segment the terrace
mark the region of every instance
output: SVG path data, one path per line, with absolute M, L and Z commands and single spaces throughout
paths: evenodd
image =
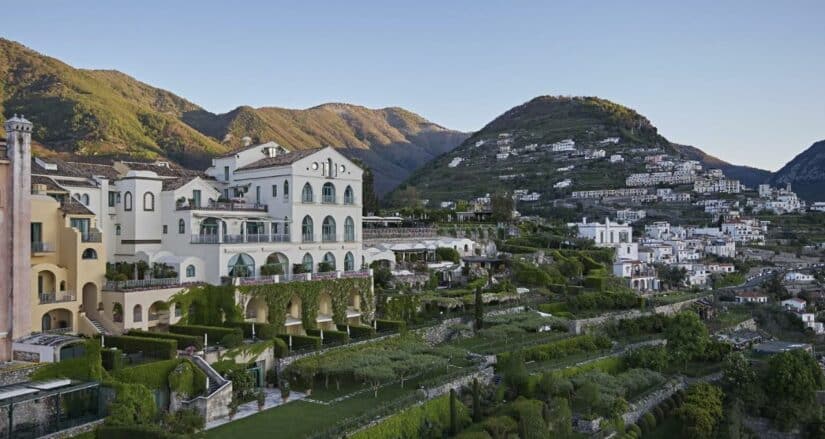
M 190 244 L 218 244 L 229 243 L 233 244 L 240 243 L 257 243 L 280 242 L 290 242 L 290 236 L 286 234 L 226 234 L 222 235 L 216 234 L 198 234 L 191 235 Z
M 351 271 L 340 271 L 313 273 L 287 274 L 282 275 L 260 276 L 238 277 L 238 285 L 262 285 L 282 283 L 319 280 L 355 278 L 368 278 L 373 274 L 371 269 Z
M 267 212 L 267 205 L 257 203 L 235 202 L 221 202 L 211 201 L 204 205 L 200 205 L 192 203 L 190 204 L 180 204 L 176 206 L 176 210 L 198 210 L 205 211 L 203 210 L 222 211 L 242 211 Z

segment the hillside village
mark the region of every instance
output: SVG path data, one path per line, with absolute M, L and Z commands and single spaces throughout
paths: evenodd
M 603 137 L 591 145 L 568 137 L 551 143 L 522 143 L 512 134 L 473 141 L 474 155 L 449 158 L 449 170 L 481 165 L 481 160 L 535 162 L 541 154 L 552 155 L 553 187 L 523 186 L 516 191 L 395 209 L 365 212 L 364 169 L 332 148 L 292 150 L 274 142 L 252 143 L 215 158 L 204 172 L 161 161 L 83 162 L 31 156 L 32 122 L 16 115 L 6 121 L 0 174 L 9 184 L 3 185 L 3 258 L 13 267 L 0 281 L 13 287 L 0 308 L 14 318 L 3 322 L 0 375 L 0 429 L 5 437 L 146 435 L 161 438 L 260 435 L 275 428 L 286 437 L 594 437 L 653 437 L 678 428 L 704 438 L 733 428 L 755 435 L 807 432 L 820 413 L 817 399 L 825 387 L 818 353 L 825 344 L 825 219 L 817 204 L 800 201 L 789 187 L 750 187 L 658 147 L 625 147 L 622 136 Z M 620 167 L 629 174 L 610 186 L 586 188 L 564 174 L 590 166 Z M 555 206 L 553 215 L 529 214 L 532 204 Z M 293 422 L 298 418 L 325 419 L 323 424 Z M 688 414 L 708 411 L 709 424 Z

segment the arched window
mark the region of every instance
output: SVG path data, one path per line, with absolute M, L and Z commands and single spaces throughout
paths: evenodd
M 345 256 L 344 265 L 344 271 L 354 271 L 354 264 L 355 262 L 353 254 L 351 252 L 347 252 Z
M 131 211 L 132 209 L 132 205 L 133 201 L 131 192 L 126 191 L 124 195 L 123 201 L 124 205 L 124 210 L 127 211 Z
M 284 234 L 287 238 L 291 240 L 291 238 L 289 238 L 290 234 L 290 225 L 288 216 L 284 216 L 284 224 L 283 226 Z
M 327 242 L 336 242 L 336 227 L 335 220 L 331 216 L 327 216 L 323 221 L 322 226 L 322 241 Z
M 255 272 L 255 263 L 253 258 L 249 255 L 245 253 L 235 254 L 229 261 L 228 270 L 229 277 L 247 277 L 252 276 Z
M 285 200 L 288 200 L 289 198 L 289 185 L 288 181 L 285 180 L 283 184 L 283 196 Z
M 83 251 L 82 255 L 82 259 L 86 260 L 97 259 L 97 253 L 94 249 L 90 248 L 88 248 Z
M 196 274 L 196 270 L 194 265 L 188 265 L 186 268 L 186 276 L 189 278 L 195 277 Z
M 302 242 L 314 242 L 314 238 L 313 221 L 310 216 L 305 216 L 302 222 Z
M 65 291 L 66 289 L 66 283 L 65 281 L 61 281 L 59 285 L 60 287 L 60 291 Z
M 134 309 L 133 310 L 133 322 L 142 322 L 142 309 L 141 305 L 135 305 Z
M 355 241 L 355 226 L 354 222 L 352 218 L 348 216 L 345 220 L 344 231 L 344 240 L 350 242 Z
M 313 201 L 313 191 L 311 185 L 308 183 L 306 183 L 303 188 L 302 193 L 302 202 L 307 203 L 312 203 Z
M 144 192 L 143 203 L 143 210 L 146 211 L 153 211 L 154 209 L 154 200 L 155 202 L 154 195 L 150 192 L 146 192 L 145 194 Z
M 328 182 L 322 186 L 322 202 L 328 204 L 335 204 L 336 200 L 335 188 L 333 184 Z
M 347 186 L 344 193 L 344 204 L 354 204 L 354 192 L 351 186 Z
M 336 269 L 336 262 L 335 257 L 331 252 L 327 252 L 324 256 L 323 259 L 323 263 L 328 266 L 326 267 L 329 271 L 335 271 Z
M 178 230 L 179 234 L 184 234 L 185 232 L 185 223 L 184 219 L 179 219 L 178 224 Z
M 87 206 L 90 204 L 90 198 L 88 194 L 83 194 L 81 198 L 82 203 Z
M 311 273 L 313 270 L 313 260 L 312 256 L 308 253 L 306 253 L 303 258 L 302 260 L 302 264 L 305 271 Z

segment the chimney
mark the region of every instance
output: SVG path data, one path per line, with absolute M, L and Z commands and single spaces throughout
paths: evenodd
M 43 184 L 32 184 L 32 191 L 31 189 L 32 194 L 45 195 L 47 191 L 47 186 Z

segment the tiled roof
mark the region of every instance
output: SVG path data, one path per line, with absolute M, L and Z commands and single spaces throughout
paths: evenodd
M 118 173 L 111 165 L 82 162 L 66 161 L 54 158 L 42 159 L 44 162 L 56 165 L 57 169 L 52 170 L 41 167 L 33 157 L 31 165 L 33 174 L 37 174 L 55 176 L 90 178 L 94 176 L 102 176 L 110 179 L 114 179 L 118 177 Z
M 181 177 L 183 178 L 165 179 L 162 182 L 162 191 L 172 191 L 177 189 L 185 185 L 194 179 L 196 177 Z
M 60 207 L 60 210 L 67 214 L 88 215 L 94 215 L 94 213 L 82 204 L 74 200 L 70 200 L 62 203 Z
M 52 178 L 46 176 L 36 175 L 31 176 L 31 185 L 45 185 L 48 192 L 49 191 L 53 191 L 67 192 L 64 188 L 60 187 Z
M 324 148 L 313 148 L 311 149 L 299 150 L 285 154 L 281 154 L 275 157 L 268 157 L 257 161 L 237 169 L 237 171 L 257 169 L 278 166 L 290 165 L 296 161 L 318 152 Z

